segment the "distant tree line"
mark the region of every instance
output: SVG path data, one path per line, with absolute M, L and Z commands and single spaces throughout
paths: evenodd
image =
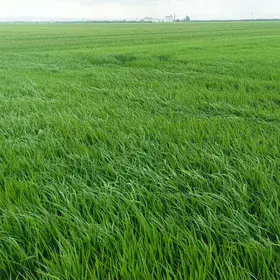
M 146 23 L 144 22 L 133 20 L 108 20 L 100 21 L 96 20 L 96 21 L 87 20 L 83 21 L 84 20 L 78 21 L 23 21 L 18 20 L 12 22 L 19 23 L 27 23 L 25 22 L 41 24 L 44 23 L 52 23 L 67 24 L 71 23 L 82 24 L 89 23 L 87 24 L 94 23 L 101 23 L 99 24 L 106 23 L 124 23 L 122 24 L 129 23 Z M 192 22 L 248 22 L 267 21 L 280 21 L 280 17 L 275 19 L 250 19 L 230 20 L 192 20 Z M 189 16 L 185 18 L 180 20 L 180 19 L 175 20 L 175 22 L 190 22 L 191 20 Z M 9 24 L 9 21 L 5 22 Z M 4 21 L 1 23 L 5 23 Z
M 176 19 L 175 22 L 190 22 L 191 20 L 189 16 L 185 16 L 187 17 L 183 19 Z
M 280 21 L 280 18 L 275 18 L 277 19 L 244 19 L 228 20 L 193 20 L 193 22 L 249 22 L 266 21 Z

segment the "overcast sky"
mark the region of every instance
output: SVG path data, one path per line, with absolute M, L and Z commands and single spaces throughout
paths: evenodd
M 259 18 L 280 18 L 280 0 L 0 0 L 0 19 L 34 18 L 43 20 L 49 18 L 56 19 L 60 19 L 64 18 L 69 19 L 83 19 L 134 19 L 148 16 L 162 19 L 167 15 L 176 12 L 178 17 L 183 17 L 189 14 L 192 19 L 230 19 Z

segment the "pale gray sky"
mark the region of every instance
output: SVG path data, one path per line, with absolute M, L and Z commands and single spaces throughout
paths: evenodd
M 178 17 L 183 17 L 189 14 L 192 19 L 230 19 L 259 18 L 280 18 L 280 0 L 102 0 L 10 0 L 0 0 L 0 19 L 9 19 L 28 18 L 45 19 L 49 18 L 56 19 L 68 18 L 87 19 L 134 19 L 149 16 L 159 18 L 163 18 L 167 15 L 176 12 Z

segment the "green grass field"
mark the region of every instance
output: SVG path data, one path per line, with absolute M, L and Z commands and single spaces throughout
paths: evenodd
M 56 279 L 163 280 L 253 279 L 257 280 L 280 279 L 280 26 L 280 22 L 238 22 L 234 23 L 148 24 L 0 24 L 0 272 L 0 279 Z

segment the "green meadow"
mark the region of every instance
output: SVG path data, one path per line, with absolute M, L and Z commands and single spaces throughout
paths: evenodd
M 222 23 L 130 24 L 0 24 L 0 279 L 87 280 L 103 279 L 114 280 L 240 280 L 276 280 L 280 278 L 280 22 L 229 22 Z

